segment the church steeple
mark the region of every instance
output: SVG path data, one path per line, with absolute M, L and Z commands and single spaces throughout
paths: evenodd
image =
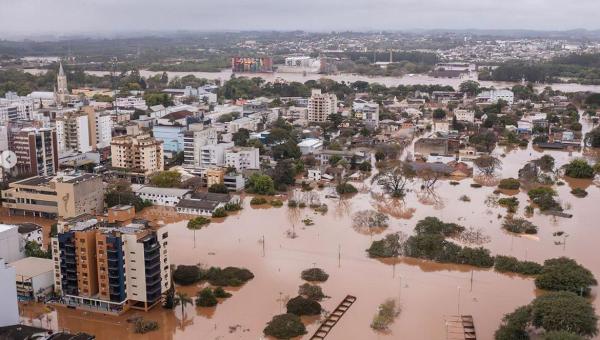
M 69 91 L 68 93 L 67 79 L 63 67 L 62 62 L 60 62 L 59 65 L 59 71 L 57 77 L 57 84 L 55 92 L 56 94 L 57 104 L 63 104 L 67 102 Z

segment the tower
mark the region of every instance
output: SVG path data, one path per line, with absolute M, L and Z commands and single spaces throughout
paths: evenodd
M 56 96 L 57 104 L 61 104 L 66 103 L 69 92 L 68 91 L 67 82 L 67 78 L 64 72 L 63 66 L 61 61 L 60 63 L 58 76 L 57 74 L 57 81 Z

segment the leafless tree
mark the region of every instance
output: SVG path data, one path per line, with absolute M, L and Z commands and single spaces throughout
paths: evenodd
M 373 177 L 372 182 L 382 186 L 384 190 L 392 196 L 397 198 L 404 196 L 407 185 L 413 181 L 415 173 L 407 163 L 400 163 L 381 170 L 378 174 Z
M 489 155 L 483 155 L 473 161 L 475 165 L 482 174 L 487 177 L 493 177 L 496 171 L 501 169 L 502 164 L 501 160 L 493 156 Z

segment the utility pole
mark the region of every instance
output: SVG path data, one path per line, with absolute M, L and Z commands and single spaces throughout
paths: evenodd
M 341 266 L 341 244 L 339 244 L 338 247 L 338 268 L 342 267 Z
M 460 300 L 461 292 L 461 288 L 462 287 L 458 286 L 458 292 L 457 307 L 457 311 L 459 317 L 460 315 Z
M 472 293 L 473 283 L 473 276 L 474 272 L 472 269 L 471 273 L 470 282 L 470 290 Z
M 263 234 L 262 239 L 262 252 L 263 252 L 262 256 L 265 257 L 265 238 Z

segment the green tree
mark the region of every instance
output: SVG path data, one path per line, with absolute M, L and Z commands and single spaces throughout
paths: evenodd
M 248 181 L 248 188 L 250 192 L 263 195 L 274 195 L 275 191 L 273 179 L 270 176 L 262 174 L 256 173 L 251 175 Z
M 198 292 L 196 299 L 196 305 L 202 307 L 213 307 L 217 305 L 218 301 L 213 292 L 210 288 L 207 287 Z
M 164 171 L 153 174 L 150 178 L 150 183 L 155 186 L 162 188 L 170 188 L 179 187 L 181 184 L 181 174 L 176 171 Z
M 278 339 L 289 339 L 300 336 L 306 333 L 306 329 L 299 316 L 292 314 L 288 313 L 274 316 L 271 321 L 269 321 L 267 325 L 263 331 L 265 335 L 274 337 Z
M 576 159 L 574 160 L 564 166 L 566 176 L 574 178 L 593 178 L 595 173 L 593 168 L 586 160 L 582 159 Z
M 213 193 L 221 193 L 225 194 L 229 192 L 229 191 L 226 185 L 221 183 L 215 183 L 208 188 L 208 192 Z
M 319 315 L 321 312 L 321 306 L 318 302 L 314 300 L 308 299 L 302 296 L 298 296 L 291 299 L 286 303 L 287 313 L 295 314 L 299 316 L 308 315 Z
M 537 288 L 542 289 L 556 291 L 567 291 L 579 294 L 586 295 L 590 294 L 590 286 L 596 286 L 597 282 L 593 274 L 586 268 L 577 263 L 576 261 L 565 257 L 550 259 L 545 261 L 542 271 L 536 278 L 535 283 Z
M 174 300 L 174 305 L 177 306 L 181 306 L 182 316 L 182 324 L 185 317 L 185 309 L 186 305 L 191 304 L 193 304 L 193 300 L 186 293 L 180 292 L 176 292 Z
M 584 298 L 570 292 L 555 292 L 538 297 L 531 303 L 532 313 L 532 325 L 538 328 L 542 328 L 547 331 L 567 331 L 581 336 L 590 337 L 598 334 L 597 321 L 597 317 L 594 309 L 590 302 Z
M 477 95 L 480 91 L 480 85 L 479 83 L 475 81 L 470 80 L 468 81 L 462 82 L 459 86 L 459 91 L 463 93 L 465 93 L 469 96 L 473 96 Z

